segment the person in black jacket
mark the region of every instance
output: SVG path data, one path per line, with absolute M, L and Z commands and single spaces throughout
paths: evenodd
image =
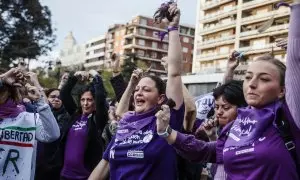
M 38 142 L 36 170 L 35 180 L 53 180 L 60 179 L 60 174 L 63 164 L 63 150 L 61 140 L 62 135 L 66 133 L 67 129 L 67 125 L 70 119 L 70 116 L 62 104 L 60 97 L 60 90 L 53 88 L 54 89 L 49 89 L 46 93 L 47 98 L 53 114 L 57 122 L 60 129 L 60 133 L 61 135 L 59 139 L 51 143 L 44 143 Z
M 62 87 L 60 95 L 64 106 L 71 116 L 70 122 L 68 126 L 68 131 L 63 135 L 62 140 L 64 144 L 64 164 L 61 173 L 61 179 L 66 180 L 86 180 L 92 171 L 101 159 L 104 148 L 104 143 L 101 137 L 104 127 L 108 120 L 108 111 L 106 103 L 106 93 L 102 79 L 96 71 L 92 70 L 90 74 L 81 71 L 77 72 L 73 75 L 71 73 L 65 85 Z M 88 85 L 83 89 L 82 89 L 79 97 L 80 101 L 80 105 L 78 108 L 72 97 L 71 92 L 77 81 L 84 81 L 89 79 L 89 75 L 92 75 L 93 79 L 92 83 Z

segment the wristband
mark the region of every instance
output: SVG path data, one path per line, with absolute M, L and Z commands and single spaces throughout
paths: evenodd
M 180 29 L 176 26 L 171 26 L 173 27 L 169 27 L 168 26 L 167 31 L 162 31 L 158 33 L 158 37 L 159 36 L 161 41 L 163 41 L 164 37 L 171 31 L 174 31 Z

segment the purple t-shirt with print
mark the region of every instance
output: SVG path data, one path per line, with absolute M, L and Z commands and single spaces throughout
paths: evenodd
M 176 151 L 162 138 L 157 135 L 156 128 L 156 122 L 155 113 L 144 113 L 146 114 L 136 115 L 142 120 L 146 120 L 151 117 L 153 120 L 149 124 L 125 139 L 121 141 L 119 141 L 114 137 L 104 153 L 103 158 L 110 162 L 110 176 L 111 180 L 126 179 L 133 179 L 137 180 L 144 179 L 160 179 L 177 180 L 177 174 Z M 170 126 L 176 130 L 181 131 L 184 117 L 184 103 L 179 110 L 171 110 Z M 121 131 L 116 133 L 122 133 Z
M 88 171 L 84 166 L 84 159 L 85 149 L 87 142 L 87 137 L 88 133 L 87 128 L 87 124 L 88 116 L 84 115 L 82 115 L 82 116 L 78 118 L 76 122 L 74 123 L 69 131 L 67 138 L 65 149 L 64 164 L 64 166 L 61 173 L 61 176 L 68 179 L 77 180 L 87 180 L 91 172 Z
M 236 121 L 228 126 L 217 141 L 217 163 L 221 164 L 224 163 L 225 170 L 228 174 L 227 179 L 237 180 L 266 179 L 291 179 L 295 180 L 299 179 L 296 172 L 296 167 L 294 162 L 286 148 L 282 138 L 278 132 L 277 126 L 274 121 L 276 117 L 276 109 L 271 113 L 266 112 L 266 107 L 264 111 L 260 110 L 242 109 L 239 110 L 239 115 Z M 300 140 L 299 142 L 300 131 L 291 119 L 292 118 L 285 103 L 278 107 L 284 109 L 286 118 L 290 120 L 291 131 L 295 139 L 296 147 L 299 151 Z M 241 134 L 252 134 L 251 129 L 260 127 L 258 126 L 262 126 L 262 130 L 261 133 L 258 132 L 256 137 L 253 137 L 253 140 L 249 139 L 245 142 L 243 146 L 241 146 L 242 139 L 238 136 L 234 135 L 234 129 Z M 244 117 L 250 117 L 253 115 L 260 118 L 257 122 L 255 118 L 248 119 Z M 232 140 L 237 142 L 236 146 L 231 146 L 235 143 L 228 143 Z M 240 129 L 234 127 L 238 124 L 242 124 Z M 260 122 L 269 122 L 262 125 L 256 124 Z M 228 134 L 228 138 L 224 133 Z M 249 131 L 245 131 L 246 128 Z M 243 135 L 249 137 L 251 136 L 245 135 Z M 279 102 L 275 104 L 281 103 Z

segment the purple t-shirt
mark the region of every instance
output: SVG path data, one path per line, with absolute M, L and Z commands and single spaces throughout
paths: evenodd
M 145 120 L 145 118 L 152 118 L 152 121 L 141 129 L 130 136 L 121 141 L 119 141 L 114 137 L 104 153 L 103 158 L 110 162 L 110 176 L 111 180 L 128 179 L 133 179 L 137 180 L 144 179 L 164 179 L 173 180 L 177 179 L 177 173 L 176 152 L 165 140 L 157 135 L 156 128 L 156 122 L 155 113 L 144 113 L 146 114 L 134 115 L 140 117 L 141 120 Z M 179 110 L 171 110 L 170 126 L 177 131 L 181 130 L 184 117 L 184 103 Z M 116 133 L 122 133 L 121 131 Z
M 87 137 L 88 133 L 87 128 L 87 124 L 88 116 L 84 115 L 83 115 L 74 123 L 69 131 L 67 138 L 66 145 L 65 149 L 64 166 L 61 173 L 61 176 L 68 179 L 77 180 L 87 180 L 91 172 L 88 171 L 84 166 L 84 158 L 85 150 L 87 142 Z
M 230 125 L 231 127 L 224 130 L 217 143 L 217 163 L 224 163 L 225 170 L 228 175 L 227 179 L 237 180 L 268 179 L 274 180 L 289 179 L 297 180 L 298 178 L 295 164 L 286 148 L 282 138 L 281 138 L 275 123 L 274 120 L 276 116 L 275 112 L 271 113 L 266 112 L 266 108 L 263 110 L 246 109 L 240 109 L 238 118 Z M 291 116 L 285 104 L 281 106 L 285 111 L 285 114 L 290 123 L 293 136 L 295 138 L 297 150 L 300 148 L 300 143 L 299 139 L 300 135 L 300 130 L 295 126 L 294 121 L 291 120 Z M 262 131 L 257 133 L 257 136 L 250 139 L 245 140 L 244 145 L 241 145 L 243 141 L 240 137 L 233 134 L 234 130 L 235 130 L 244 136 L 251 137 L 250 134 L 253 134 L 252 129 L 258 128 L 262 126 Z M 229 141 L 237 141 L 236 146 L 230 146 Z M 254 113 L 254 117 L 260 117 L 260 119 L 252 118 L 244 118 L 247 117 L 251 117 Z M 224 136 L 224 133 L 228 134 L 228 137 Z M 264 122 L 259 125 L 259 121 Z M 237 128 L 237 125 L 242 128 Z

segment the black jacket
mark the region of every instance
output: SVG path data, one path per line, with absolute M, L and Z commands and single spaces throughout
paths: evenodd
M 88 170 L 92 171 L 102 158 L 102 154 L 104 150 L 104 143 L 101 135 L 106 124 L 108 120 L 108 109 L 106 103 L 106 93 L 101 76 L 96 76 L 93 80 L 92 86 L 94 86 L 95 94 L 95 99 L 96 111 L 92 113 L 92 116 L 88 120 L 87 124 L 88 132 L 88 142 L 86 147 L 84 160 L 85 166 Z M 60 95 L 64 106 L 68 112 L 71 116 L 71 120 L 69 122 L 68 127 L 68 131 L 62 135 L 62 143 L 66 144 L 67 137 L 69 130 L 81 114 L 81 110 L 79 106 L 78 108 L 72 97 L 71 92 L 73 88 L 77 82 L 77 78 L 71 74 L 65 85 L 61 90 Z
M 63 164 L 63 154 L 64 154 L 62 141 L 62 135 L 66 133 L 68 124 L 70 120 L 70 116 L 63 106 L 59 109 L 55 109 L 51 108 L 53 114 L 57 121 L 58 125 L 60 129 L 60 133 L 61 135 L 59 139 L 51 143 L 46 143 L 38 142 L 37 155 L 36 171 L 35 175 L 35 179 L 38 180 L 56 179 L 60 177 L 60 172 L 62 168 Z

